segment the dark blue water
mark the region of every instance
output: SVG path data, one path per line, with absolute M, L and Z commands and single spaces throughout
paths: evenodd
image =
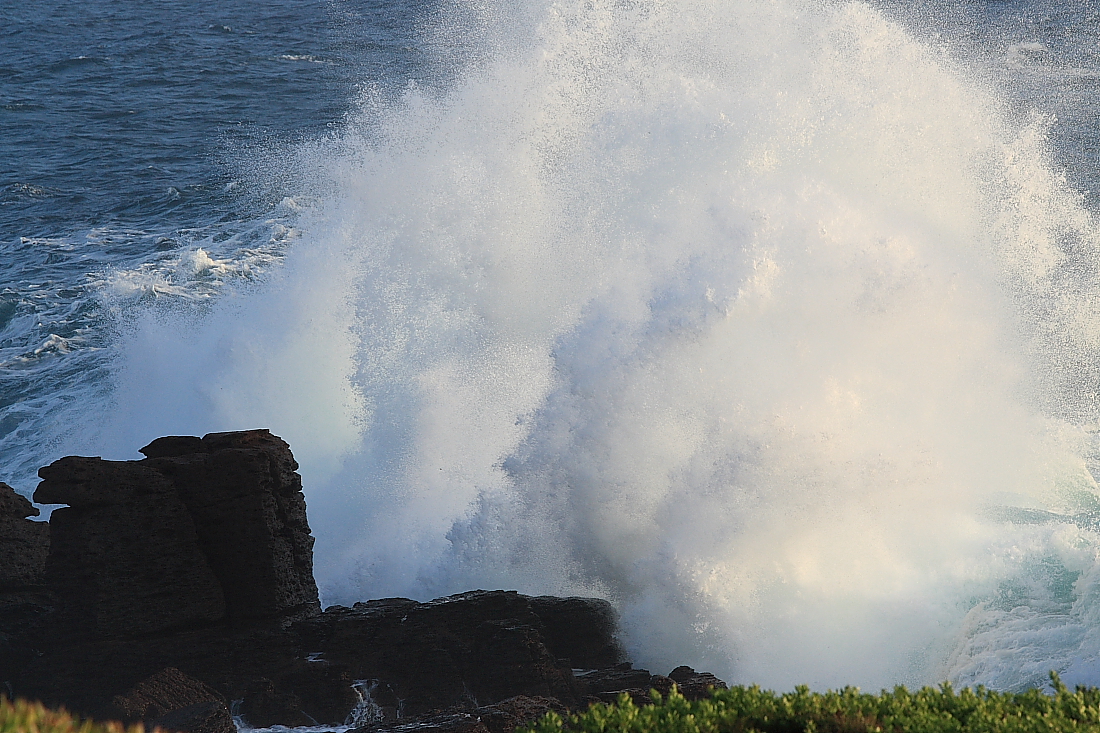
M 61 401 L 104 387 L 103 361 L 93 353 L 108 344 L 112 326 L 99 292 L 109 271 L 151 267 L 183 246 L 205 243 L 206 250 L 237 258 L 242 250 L 260 251 L 247 275 L 256 275 L 280 255 L 286 225 L 295 211 L 279 204 L 291 193 L 294 170 L 269 164 L 295 145 L 336 131 L 364 92 L 385 98 L 425 73 L 417 34 L 432 6 L 415 2 L 305 0 L 273 3 L 226 2 L 211 6 L 188 2 L 145 3 L 136 1 L 80 3 L 3 3 L 0 15 L 0 187 L 0 475 L 28 492 L 38 458 L 28 445 L 42 441 L 41 430 Z
M 232 2 L 210 7 L 187 2 L 146 3 L 8 4 L 0 16 L 5 54 L 0 66 L 4 168 L 0 180 L 0 229 L 10 236 L 39 237 L 99 226 L 173 228 L 240 214 L 241 200 L 225 190 L 250 152 L 273 142 L 312 136 L 340 123 L 361 83 L 392 85 L 412 75 L 416 60 L 416 9 L 404 3 L 302 1 L 259 5 Z

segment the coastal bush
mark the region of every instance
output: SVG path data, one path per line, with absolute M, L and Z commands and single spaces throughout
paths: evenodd
M 144 726 L 137 724 L 127 728 L 116 722 L 101 724 L 75 718 L 63 709 L 53 711 L 39 703 L 16 699 L 13 703 L 0 693 L 0 733 L 144 733 Z
M 996 692 L 981 687 L 956 691 L 949 683 L 912 692 L 901 686 L 875 695 L 863 693 L 856 687 L 816 694 L 803 685 L 791 693 L 779 694 L 753 686 L 714 691 L 709 699 L 688 701 L 674 689 L 665 698 L 652 691 L 653 704 L 638 707 L 625 693 L 614 704 L 593 704 L 587 711 L 564 718 L 551 712 L 529 729 L 529 733 L 1057 733 L 1092 731 L 1100 733 L 1100 689 L 1079 687 L 1072 693 L 1052 672 L 1053 695 L 1037 689 L 1019 693 Z

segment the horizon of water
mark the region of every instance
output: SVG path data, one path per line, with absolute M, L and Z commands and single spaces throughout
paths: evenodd
M 426 599 L 479 586 L 607 597 L 618 606 L 632 659 L 659 672 L 685 663 L 739 684 L 883 687 L 951 680 L 1008 689 L 1040 685 L 1053 668 L 1069 683 L 1100 683 L 1097 393 L 1100 382 L 1100 289 L 1095 184 L 1098 132 L 1087 114 L 1100 86 L 1100 16 L 1090 4 L 944 4 L 917 11 L 903 4 L 790 0 L 530 3 L 479 2 L 406 12 L 432 74 L 381 71 L 383 83 L 345 59 L 317 104 L 344 94 L 348 110 L 295 139 L 257 135 L 225 148 L 232 176 L 192 210 L 151 202 L 134 222 L 123 208 L 99 222 L 100 203 L 61 203 L 93 226 L 62 232 L 25 200 L 62 194 L 21 189 L 11 226 L 44 221 L 35 235 L 4 241 L 9 277 L 29 284 L 4 295 L 3 374 L 24 393 L 4 400 L 2 458 L 14 486 L 29 493 L 34 468 L 70 451 L 127 459 L 155 436 L 266 427 L 289 441 L 302 467 L 324 603 L 397 595 Z M 30 307 L 51 257 L 72 271 Z M 308 49 L 264 52 L 265 63 L 325 61 Z M 351 33 L 335 59 L 354 58 L 359 40 Z M 241 25 L 212 23 L 198 33 L 233 33 Z M 285 93 L 309 99 L 315 79 Z

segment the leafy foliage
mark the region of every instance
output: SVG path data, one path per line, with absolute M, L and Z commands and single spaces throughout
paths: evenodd
M 551 711 L 530 729 L 529 733 L 1062 733 L 1089 731 L 1100 733 L 1100 689 L 1079 687 L 1071 693 L 1052 671 L 1053 696 L 1036 689 L 1020 693 L 1000 693 L 983 688 L 955 690 L 949 683 L 912 692 L 900 686 L 876 695 L 861 693 L 857 687 L 817 694 L 802 686 L 782 695 L 753 686 L 714 691 L 709 699 L 689 702 L 674 689 L 665 699 L 653 690 L 653 704 L 637 707 L 625 693 L 613 705 L 593 704 L 588 710 L 565 719 Z
M 116 722 L 101 724 L 75 718 L 64 710 L 50 710 L 38 702 L 33 703 L 18 699 L 12 702 L 0 694 L 0 733 L 144 733 L 144 726 L 138 724 L 127 728 Z

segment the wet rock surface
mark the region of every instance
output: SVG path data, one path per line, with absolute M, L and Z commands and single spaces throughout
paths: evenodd
M 525 596 L 513 591 L 473 591 L 424 603 L 406 599 L 382 599 L 321 610 L 312 571 L 312 541 L 298 469 L 287 443 L 265 430 L 160 438 L 142 449 L 145 459 L 125 462 L 68 456 L 42 469 L 36 502 L 68 505 L 55 510 L 48 524 L 27 519 L 39 510 L 4 484 L 0 484 L 0 690 L 102 719 L 120 719 L 187 733 L 228 733 L 230 704 L 250 727 L 349 725 L 359 731 L 424 730 L 508 733 L 552 710 L 562 713 L 627 693 L 640 703 L 648 702 L 650 688 L 665 694 L 675 683 L 691 698 L 725 685 L 712 676 L 680 666 L 666 677 L 631 668 L 616 637 L 616 616 L 610 604 L 600 599 Z
M 514 592 L 496 591 L 475 591 L 424 603 L 401 599 L 386 599 L 354 604 L 354 608 L 330 607 L 322 616 L 296 624 L 295 630 L 316 659 L 347 668 L 353 678 L 383 680 L 401 702 L 404 715 L 417 715 L 468 700 L 473 705 L 495 702 L 521 694 L 550 697 L 572 702 L 576 697 L 572 671 L 567 662 L 556 658 L 548 649 L 543 618 L 534 612 L 531 598 Z M 611 608 L 604 602 L 587 598 L 588 603 L 609 614 Z M 546 617 L 553 623 L 564 622 L 552 613 Z M 604 641 L 614 644 L 612 636 Z

